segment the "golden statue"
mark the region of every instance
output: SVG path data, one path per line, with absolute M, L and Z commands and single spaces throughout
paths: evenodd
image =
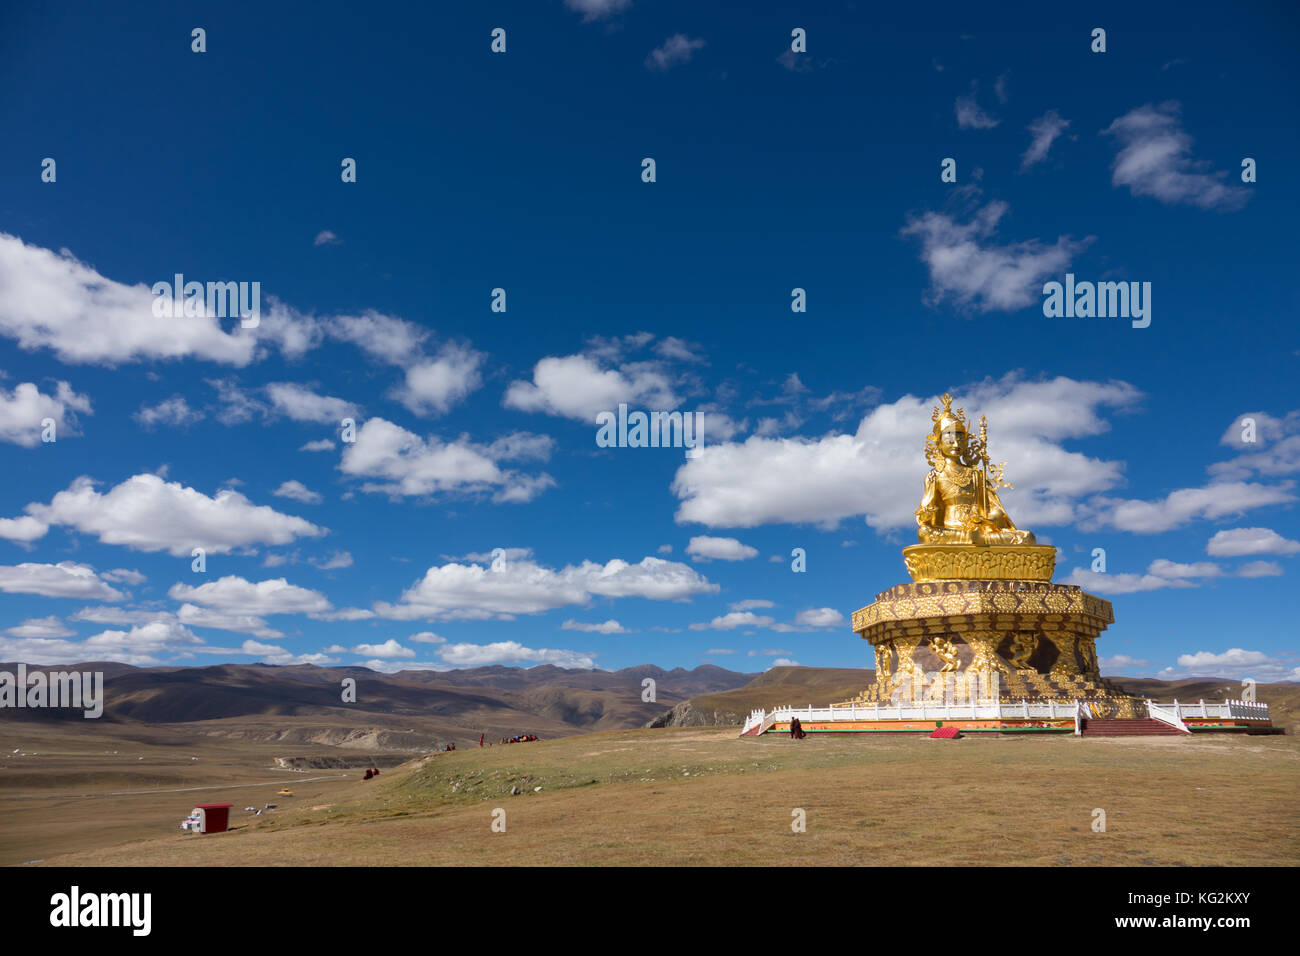
M 977 434 L 971 433 L 964 413 L 947 393 L 933 410 L 924 450 L 930 466 L 920 507 L 915 511 L 919 542 L 903 548 L 902 557 L 911 580 L 877 594 L 874 602 L 853 613 L 852 630 L 874 646 L 877 680 L 857 697 L 832 707 L 888 707 L 896 703 L 946 700 L 947 687 L 955 685 L 956 697 L 1012 703 L 1012 709 L 1000 709 L 997 726 L 1004 729 L 1032 723 L 1027 707 L 1033 702 L 1086 700 L 1127 716 L 1139 716 L 1146 704 L 1103 679 L 1097 669 L 1097 638 L 1114 619 L 1112 604 L 1073 585 L 1052 583 L 1057 548 L 1038 544 L 1031 532 L 1017 528 L 1002 505 L 999 490 L 1012 487 L 1003 478 L 1004 463 L 992 464 L 987 451 L 987 421 L 981 415 Z M 873 711 L 868 720 L 880 724 L 899 719 Z M 1073 729 L 1058 720 L 1056 729 Z M 864 720 L 859 714 L 841 719 Z
M 981 415 L 979 439 L 971 439 L 963 410 L 951 408 L 951 395 L 944 394 L 942 409 L 936 406 L 932 414 L 934 426 L 926 440 L 925 453 L 931 469 L 926 478 L 923 498 L 917 511 L 918 539 L 922 544 L 973 544 L 979 546 L 1035 545 L 1033 532 L 1017 529 L 1003 507 L 996 489 L 1013 487 L 1002 479 L 1005 462 L 992 466 L 987 451 L 987 422 Z

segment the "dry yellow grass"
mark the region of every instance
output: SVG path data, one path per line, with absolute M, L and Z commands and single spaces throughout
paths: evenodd
M 233 833 L 200 837 L 175 835 L 45 857 L 52 865 L 785 865 L 1003 865 L 1293 865 L 1300 860 L 1300 749 L 1292 737 L 964 739 L 960 741 L 896 738 L 737 739 L 734 727 L 605 732 L 536 743 L 459 751 L 412 762 L 373 781 L 298 786 L 295 804 Z M 806 811 L 807 832 L 792 832 L 792 810 Z M 1106 833 L 1092 832 L 1094 808 L 1106 810 Z M 492 811 L 506 810 L 506 832 L 492 832 Z

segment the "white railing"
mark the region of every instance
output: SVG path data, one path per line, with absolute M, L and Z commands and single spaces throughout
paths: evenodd
M 1074 719 L 1078 711 L 1078 704 L 1054 701 L 1030 702 L 977 701 L 963 703 L 917 702 L 888 705 L 878 704 L 830 707 L 803 707 L 779 706 L 770 711 L 754 710 L 744 725 L 744 731 L 797 717 L 802 721 L 904 720 L 980 719 L 1021 718 Z
M 1012 718 L 1027 719 L 1074 719 L 1077 734 L 1081 728 L 1081 719 L 1087 719 L 1086 702 L 1082 707 L 1078 702 L 977 700 L 963 703 L 920 702 L 796 708 L 785 704 L 768 711 L 754 709 L 744 724 L 742 734 L 756 727 L 761 735 L 776 723 L 797 717 L 802 721 L 907 720 L 994 719 Z M 1269 720 L 1268 704 L 1250 701 L 1226 700 L 1221 703 L 1183 703 L 1161 704 L 1146 700 L 1148 715 L 1190 733 L 1183 719 L 1190 717 Z
M 1223 716 L 1251 720 L 1269 720 L 1269 709 L 1267 704 L 1254 701 L 1226 700 L 1222 706 L 1227 712 Z M 1206 716 L 1220 716 L 1219 714 L 1209 714 Z
M 1203 700 L 1196 703 L 1180 703 L 1176 700 L 1171 704 L 1155 704 L 1148 700 L 1148 707 L 1160 708 L 1181 722 L 1189 718 L 1206 718 L 1264 720 L 1269 720 L 1269 709 L 1266 703 L 1252 701 L 1226 700 L 1220 703 L 1208 703 Z
M 1160 704 L 1147 700 L 1148 717 L 1166 724 L 1184 733 L 1190 734 L 1190 731 L 1180 716 L 1180 708 L 1176 700 L 1173 705 Z M 1203 701 L 1201 710 L 1205 709 Z

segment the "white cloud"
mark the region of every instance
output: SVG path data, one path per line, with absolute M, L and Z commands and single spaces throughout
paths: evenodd
M 654 600 L 682 600 L 698 594 L 715 593 L 720 589 L 686 565 L 646 556 L 638 565 L 615 559 L 603 565 L 588 561 L 556 571 L 528 560 L 506 562 L 502 570 L 494 571 L 480 565 L 452 563 L 429 568 L 423 577 L 404 592 L 398 604 L 377 603 L 375 609 L 380 616 L 402 620 L 423 619 L 432 620 L 508 618 L 518 614 L 534 614 L 568 605 L 585 605 L 594 597 L 639 597 Z
M 185 627 L 173 620 L 156 621 L 133 627 L 128 631 L 106 630 L 81 641 L 41 638 L 0 639 L 0 659 L 17 660 L 35 664 L 50 664 L 104 661 L 115 661 L 143 667 L 157 665 L 163 662 L 158 655 L 166 653 L 178 653 L 185 656 L 202 649 L 203 642 Z
M 303 445 L 298 449 L 299 451 L 314 452 L 332 451 L 336 445 L 331 439 L 321 439 L 308 442 Z
M 1149 661 L 1142 659 L 1136 659 L 1123 654 L 1118 654 L 1108 657 L 1099 657 L 1098 662 L 1102 670 L 1113 671 L 1128 668 L 1145 667 L 1149 666 Z
M 1188 677 L 1224 677 L 1238 679 L 1251 678 L 1260 682 L 1295 681 L 1300 680 L 1300 669 L 1293 658 L 1271 657 L 1264 652 L 1247 650 L 1240 648 L 1232 648 L 1223 652 L 1200 651 L 1195 653 L 1179 655 L 1176 666 L 1163 669 L 1158 676 L 1164 679 L 1174 679 Z
M 14 519 L 0 518 L 0 537 L 25 544 L 43 537 L 48 531 L 49 526 L 44 522 L 30 516 L 21 516 Z
M 1198 562 L 1190 564 L 1173 562 L 1166 559 L 1155 559 L 1148 568 L 1148 572 L 1165 578 L 1197 578 L 1214 577 L 1222 575 L 1222 569 L 1216 564 L 1212 562 Z
M 426 643 L 437 644 L 446 643 L 446 638 L 429 631 L 423 631 L 409 636 L 408 640 L 420 643 Z
M 357 346 L 376 358 L 391 365 L 404 366 L 421 357 L 430 332 L 414 323 L 370 310 L 358 316 L 335 316 L 325 321 L 325 329 L 331 337 Z
M 319 614 L 333 610 L 332 606 L 322 593 L 290 584 L 283 578 L 252 582 L 235 575 L 229 575 L 196 587 L 180 583 L 174 584 L 167 594 L 172 600 L 189 602 L 220 610 L 254 615 L 289 614 Z
M 43 443 L 44 422 L 48 419 L 53 421 L 55 438 L 78 434 L 75 411 L 92 414 L 91 403 L 87 396 L 76 393 L 67 382 L 57 381 L 53 396 L 42 393 L 34 383 L 19 383 L 11 392 L 0 386 L 0 440 L 26 447 L 35 447 Z M 0 315 L 5 306 L 0 303 Z
M 1283 574 L 1283 570 L 1280 565 L 1275 562 L 1260 560 L 1245 563 L 1237 570 L 1237 575 L 1244 578 L 1254 578 L 1279 576 Z
M 977 102 L 978 86 L 977 82 L 972 81 L 969 93 L 957 97 L 954 106 L 954 111 L 959 129 L 990 129 L 996 127 L 1000 121 L 983 110 Z
M 189 627 L 204 627 L 248 634 L 267 639 L 283 638 L 283 632 L 270 627 L 264 619 L 254 614 L 246 614 L 235 611 L 202 607 L 189 603 L 183 603 L 176 612 L 176 620 Z
M 120 607 L 97 606 L 84 608 L 69 617 L 71 621 L 86 621 L 94 623 L 122 625 L 151 623 L 157 621 L 173 621 L 177 618 L 170 611 L 141 609 L 132 610 Z
M 176 427 L 180 427 L 192 424 L 204 418 L 204 412 L 191 408 L 184 396 L 176 395 L 153 406 L 143 405 L 132 417 L 145 428 L 152 428 L 160 425 Z
M 594 669 L 595 663 L 593 656 L 573 651 L 554 649 L 531 649 L 512 640 L 481 645 L 462 643 L 445 645 L 439 649 L 438 654 L 444 661 L 458 668 L 481 667 L 495 665 L 548 664 L 567 669 Z
M 333 231 L 329 230 L 323 230 L 316 235 L 313 245 L 318 247 L 324 245 L 334 245 L 341 244 L 341 241 Z
M 867 524 L 879 530 L 915 528 L 914 512 L 921 495 L 927 466 L 918 448 L 931 426 L 930 410 L 939 400 L 907 396 L 872 409 L 852 434 L 829 433 L 818 439 L 751 437 L 744 442 L 711 445 L 701 457 L 687 461 L 677 472 L 671 489 L 681 501 L 675 518 L 679 523 L 698 522 L 711 527 L 752 527 L 773 523 L 811 523 L 830 528 L 849 516 L 865 515 Z M 1100 413 L 1107 408 L 1131 408 L 1142 395 L 1125 382 L 1082 382 L 1064 378 L 1032 382 L 1012 375 L 960 390 L 955 405 L 986 414 L 991 422 L 990 444 L 996 459 L 1012 462 L 1007 471 L 1017 490 L 1005 492 L 1004 502 L 1013 518 L 1021 527 L 1070 524 L 1079 515 L 1079 498 L 1115 487 L 1122 479 L 1122 465 L 1065 450 L 1062 440 L 1103 434 L 1110 426 Z
M 63 249 L 58 253 L 25 243 L 16 236 L 0 233 L 0 286 L 6 293 L 0 300 L 0 334 L 14 339 L 26 351 L 49 347 L 60 361 L 70 364 L 104 363 L 109 364 L 135 360 L 197 358 L 240 367 L 252 362 L 258 339 L 235 320 L 233 333 L 226 333 L 214 317 L 193 316 L 180 319 L 153 316 L 152 289 L 143 283 L 130 286 L 107 278 Z
M 679 33 L 671 36 L 649 54 L 645 62 L 648 69 L 663 71 L 688 62 L 698 50 L 703 48 L 707 43 L 703 39 L 690 37 Z
M 662 357 L 667 359 L 691 363 L 703 362 L 706 358 L 701 354 L 699 346 L 685 341 L 677 337 L 667 336 L 657 342 L 654 346 L 654 351 Z
M 565 0 L 565 6 L 571 10 L 583 14 L 583 22 L 589 22 L 594 20 L 603 19 L 632 7 L 632 0 Z
M 412 659 L 416 657 L 416 651 L 403 646 L 395 639 L 390 639 L 381 644 L 360 644 L 353 648 L 353 652 L 359 654 L 387 660 L 392 659 Z
M 773 601 L 763 599 L 748 599 L 728 604 L 728 608 L 731 610 L 741 611 L 771 608 L 775 606 Z
M 322 495 L 309 489 L 298 480 L 287 480 L 272 492 L 272 495 L 299 501 L 308 504 L 318 504 L 324 500 Z
M 113 588 L 102 580 L 90 565 L 64 561 L 57 564 L 26 563 L 15 565 L 0 566 L 0 592 L 38 595 L 48 597 L 64 597 L 88 600 L 118 601 L 125 600 L 125 595 Z
M 1210 172 L 1206 163 L 1193 160 L 1191 153 L 1193 139 L 1181 129 L 1180 105 L 1173 101 L 1157 105 L 1145 104 L 1116 119 L 1103 132 L 1116 138 L 1121 146 L 1112 166 L 1112 182 L 1115 187 L 1127 186 L 1134 196 L 1151 196 L 1166 204 L 1187 204 L 1206 209 L 1232 210 L 1240 208 L 1248 199 L 1248 191 L 1240 186 L 1227 184 L 1227 172 Z
M 62 638 L 74 636 L 76 632 L 69 628 L 56 616 L 51 615 L 43 618 L 34 618 L 25 620 L 19 625 L 8 628 L 4 633 L 19 638 L 44 638 L 49 639 Z
M 795 624 L 802 627 L 821 628 L 837 627 L 844 622 L 844 615 L 837 609 L 826 607 L 803 610 L 796 615 Z
M 1287 482 L 1274 486 L 1238 481 L 1221 481 L 1198 488 L 1187 488 L 1174 491 L 1163 498 L 1152 501 L 1099 498 L 1094 503 L 1098 511 L 1088 523 L 1090 527 L 1110 526 L 1122 531 L 1144 534 L 1163 533 L 1194 520 L 1209 520 L 1238 516 L 1251 509 L 1294 501 L 1297 497 L 1289 492 L 1293 483 Z
M 692 630 L 732 630 L 743 627 L 751 627 L 764 628 L 769 627 L 775 623 L 775 618 L 765 615 L 758 615 L 750 611 L 733 611 L 717 617 L 706 623 L 697 623 L 690 625 Z
M 998 76 L 995 82 L 995 94 L 1000 104 L 1005 105 L 1008 101 L 1008 95 L 1006 90 L 1007 80 L 1009 71 Z
M 336 663 L 336 659 L 323 653 L 307 654 L 294 654 L 277 645 L 265 644 L 250 640 L 245 640 L 241 646 L 240 653 L 257 657 L 261 662 L 277 665 L 313 664 L 318 666 Z
M 444 414 L 482 384 L 481 367 L 484 355 L 464 345 L 447 345 L 434 358 L 421 361 L 406 367 L 404 384 L 393 390 L 393 396 L 415 414 L 427 416 Z
M 363 666 L 377 672 L 391 674 L 407 671 L 433 671 L 444 672 L 456 669 L 450 665 L 444 663 L 415 661 L 371 659 L 366 661 Z
M 309 559 L 309 563 L 321 570 L 336 570 L 351 567 L 354 562 L 353 556 L 348 551 L 335 551 L 326 559 Z
M 1022 171 L 1045 160 L 1054 142 L 1070 126 L 1070 121 L 1063 119 L 1056 110 L 1049 110 L 1029 124 L 1028 129 L 1032 135 L 1032 142 L 1022 157 L 1021 169 Z
M 174 600 L 184 602 L 178 610 L 177 617 L 182 623 L 197 627 L 208 627 L 245 633 L 264 638 L 278 638 L 284 635 L 268 625 L 264 616 L 280 614 L 306 614 L 318 620 L 358 619 L 348 613 L 336 611 L 328 600 L 319 592 L 290 584 L 283 578 L 252 582 L 238 576 L 230 575 L 197 587 L 177 582 L 167 593 Z M 360 611 L 361 618 L 373 616 L 371 612 Z
M 497 502 L 526 502 L 555 483 L 546 473 L 532 476 L 498 466 L 501 461 L 548 457 L 553 443 L 550 437 L 517 432 L 488 445 L 474 444 L 463 438 L 446 443 L 434 435 L 424 439 L 382 418 L 371 418 L 356 432 L 356 441 L 345 445 L 339 467 L 347 475 L 383 480 L 364 484 L 363 490 L 406 496 L 421 496 L 442 493 L 475 494 L 492 491 Z
M 207 383 L 216 391 L 220 406 L 215 413 L 216 419 L 223 424 L 230 426 L 241 424 L 259 418 L 266 420 L 273 418 L 273 411 L 269 405 L 254 398 L 244 391 L 236 378 L 206 379 Z
M 1207 554 L 1217 557 L 1234 557 L 1257 554 L 1289 555 L 1300 552 L 1300 542 L 1285 538 L 1272 529 L 1256 527 L 1221 530 L 1215 533 L 1210 539 L 1206 547 Z
M 87 651 L 111 660 L 123 660 L 115 654 L 135 655 L 153 655 L 166 651 L 184 650 L 203 642 L 186 627 L 176 621 L 155 621 L 150 623 L 131 627 L 130 631 L 107 630 L 88 638 L 84 643 Z
M 317 613 L 310 615 L 317 620 L 336 621 L 349 621 L 368 620 L 376 616 L 373 610 L 358 608 L 344 608 L 334 611 Z
M 612 634 L 621 634 L 632 633 L 624 627 L 616 620 L 610 619 L 600 623 L 585 623 L 570 619 L 561 624 L 561 629 L 572 630 L 589 633 Z
M 360 416 L 357 405 L 339 398 L 320 395 L 300 384 L 281 382 L 268 385 L 266 389 L 273 410 L 293 420 L 321 424 L 338 424 L 343 418 Z
M 910 218 L 900 234 L 921 241 L 921 259 L 928 268 L 931 285 L 926 301 L 932 306 L 950 300 L 960 307 L 970 307 L 980 312 L 1011 311 L 1041 302 L 1041 289 L 1045 279 L 1064 274 L 1072 259 L 1091 242 L 1092 238 L 1076 241 L 1061 235 L 1051 246 L 1035 239 L 997 245 L 994 239 L 998 224 L 1010 207 L 1004 202 L 995 200 L 978 209 L 963 223 L 957 216 L 931 211 Z
M 692 536 L 685 551 L 697 560 L 707 561 L 712 560 L 737 561 L 751 559 L 758 555 L 758 549 L 744 544 L 735 538 L 703 536 Z
M 1145 574 L 1131 573 L 1099 573 L 1077 566 L 1060 583 L 1079 586 L 1088 591 L 1104 594 L 1127 594 L 1169 588 L 1184 588 L 1196 586 L 1194 582 L 1178 576 L 1164 576 L 1149 571 Z
M 457 556 L 442 555 L 446 561 L 456 561 L 480 564 L 490 564 L 498 559 L 508 562 L 530 558 L 533 554 L 533 549 L 529 547 L 508 547 L 504 548 L 497 548 L 484 552 L 472 552 Z
M 535 364 L 532 381 L 515 381 L 508 388 L 502 403 L 507 407 L 530 412 L 542 412 L 574 419 L 594 425 L 597 414 L 603 411 L 616 412 L 620 402 L 635 408 L 666 411 L 676 408 L 681 400 L 674 392 L 670 376 L 660 364 L 655 362 L 628 362 L 617 368 L 602 367 L 599 358 L 586 354 L 562 357 L 546 357 Z
M 788 658 L 783 657 L 773 660 L 768 669 L 779 667 L 794 667 L 801 666 L 798 661 Z
M 1300 410 L 1293 410 L 1281 419 L 1262 411 L 1246 412 L 1236 416 L 1220 437 L 1220 444 L 1242 451 L 1256 450 L 1300 431 Z M 1248 421 L 1253 422 L 1253 426 Z
M 1230 666 L 1235 667 L 1256 665 L 1268 662 L 1269 656 L 1262 652 L 1234 648 L 1221 653 L 1215 653 L 1206 651 L 1180 655 L 1177 660 L 1178 665 L 1184 668 Z
M 101 577 L 108 581 L 116 583 L 124 583 L 136 586 L 143 584 L 147 581 L 147 577 L 137 570 L 120 568 L 107 571 L 101 573 Z
M 230 488 L 220 489 L 213 498 L 177 482 L 168 482 L 154 474 L 137 474 L 101 495 L 89 477 L 78 478 L 65 490 L 57 493 L 48 505 L 28 504 L 27 513 L 49 525 L 67 525 L 82 533 L 96 535 L 102 543 L 122 545 L 141 551 L 167 551 L 174 556 L 190 556 L 192 548 L 203 548 L 209 553 L 222 553 L 255 544 L 285 545 L 300 537 L 318 537 L 326 531 L 300 518 L 278 512 L 268 506 L 253 505 L 244 495 Z

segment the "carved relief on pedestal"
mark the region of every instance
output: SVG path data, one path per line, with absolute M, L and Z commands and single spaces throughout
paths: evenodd
M 893 645 L 897 655 L 897 665 L 891 677 L 889 688 L 891 692 L 900 685 L 905 684 L 911 685 L 914 681 L 914 676 L 917 672 L 917 668 L 913 661 L 913 656 L 922 639 L 920 636 L 902 636 L 893 638 Z
M 941 674 L 956 671 L 960 663 L 958 650 L 953 641 L 938 635 L 934 635 L 929 638 L 931 649 L 938 658 L 944 662 L 940 670 Z
M 968 669 L 970 673 L 978 675 L 1004 674 L 1009 672 L 1007 665 L 997 654 L 997 647 L 1002 635 L 993 631 L 973 631 L 964 636 L 972 649 L 973 657 Z
M 1065 631 L 1045 631 L 1044 635 L 1057 649 L 1059 653 L 1056 662 L 1052 665 L 1049 676 L 1053 678 L 1066 678 L 1079 674 L 1080 670 L 1076 657 L 1075 648 L 1077 639 L 1075 634 Z
M 1028 661 L 1037 647 L 1038 640 L 1037 635 L 1032 632 L 1019 632 L 1013 636 L 1010 651 L 1010 667 L 1016 670 L 1034 670 Z
M 1095 642 L 1093 637 L 1079 637 L 1078 644 L 1083 664 L 1083 673 L 1089 676 L 1100 677 Z
M 892 647 L 890 642 L 883 641 L 874 645 L 876 682 L 879 686 L 887 686 L 890 680 L 892 660 Z

